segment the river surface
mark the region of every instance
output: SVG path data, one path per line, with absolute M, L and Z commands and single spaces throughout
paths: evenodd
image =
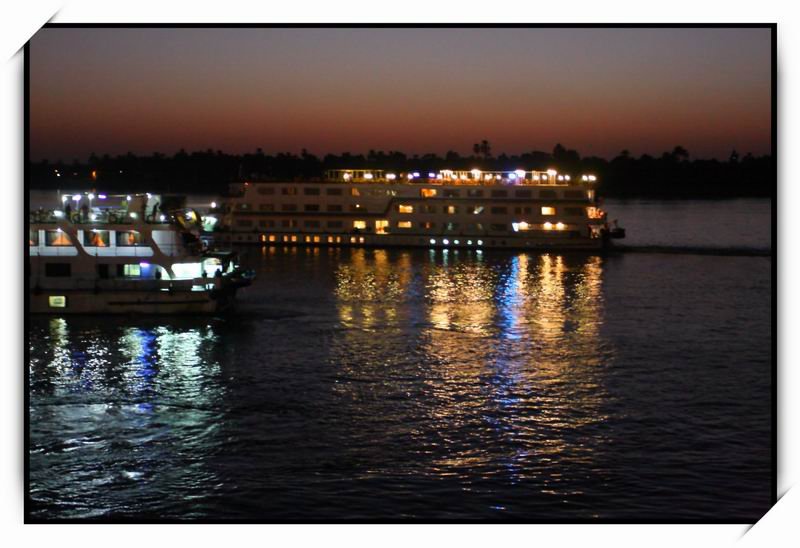
M 255 284 L 243 291 L 238 315 L 186 318 L 35 317 L 30 319 L 30 514 L 37 518 L 262 520 L 511 519 L 537 521 L 602 520 L 718 520 L 753 522 L 769 509 L 771 492 L 771 257 L 762 255 L 771 248 L 769 200 L 674 202 L 608 202 L 604 205 L 629 231 L 625 245 L 635 249 L 668 248 L 671 252 L 615 252 L 604 255 L 484 251 L 243 247 L 244 262 L 259 273 Z M 728 257 L 703 251 L 745 249 Z

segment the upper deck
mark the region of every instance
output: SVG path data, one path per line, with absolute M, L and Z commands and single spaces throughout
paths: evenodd
M 415 183 L 453 185 L 504 185 L 563 186 L 594 183 L 597 179 L 595 175 L 585 174 L 574 177 L 568 174 L 559 173 L 555 168 L 544 171 L 532 170 L 528 171 L 520 169 L 511 171 L 485 171 L 477 169 L 467 170 L 441 170 L 437 172 L 424 172 L 414 171 L 397 173 L 379 169 L 336 169 L 325 171 L 326 180 L 332 182 L 373 184 L 378 183 Z

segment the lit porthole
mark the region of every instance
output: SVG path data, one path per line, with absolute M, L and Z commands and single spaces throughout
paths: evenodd
M 443 239 L 442 243 L 445 245 L 449 245 L 449 240 L 447 239 Z
M 434 239 L 430 239 L 430 241 L 429 241 L 431 245 L 435 245 L 436 244 L 436 240 Z
M 481 246 L 482 244 L 483 246 L 483 242 L 482 240 L 478 240 L 477 243 L 477 245 Z

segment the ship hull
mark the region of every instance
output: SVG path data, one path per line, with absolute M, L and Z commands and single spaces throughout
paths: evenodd
M 497 236 L 426 235 L 313 233 L 282 233 L 273 231 L 268 233 L 218 233 L 213 235 L 213 240 L 225 245 L 238 244 L 322 246 L 353 247 L 405 247 L 479 249 L 523 249 L 549 251 L 567 251 L 572 250 L 595 251 L 604 249 L 610 243 L 604 238 L 569 237 L 566 233 L 563 238 L 556 235 L 545 238 Z
M 134 315 L 141 314 L 150 315 L 159 314 L 166 315 L 211 314 L 227 311 L 235 305 L 234 291 L 219 291 L 215 292 L 201 291 L 194 292 L 188 291 L 175 292 L 163 291 L 156 292 L 131 290 L 119 291 L 97 291 L 58 289 L 39 289 L 29 292 L 29 309 L 32 314 L 99 314 L 106 315 L 111 314 Z

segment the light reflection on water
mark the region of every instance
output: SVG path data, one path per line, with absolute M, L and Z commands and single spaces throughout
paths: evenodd
M 34 513 L 46 517 L 108 517 L 109 516 L 283 519 L 285 518 L 466 517 L 510 516 L 537 519 L 711 515 L 736 483 L 724 476 L 713 489 L 696 498 L 693 488 L 718 448 L 708 447 L 703 457 L 683 446 L 687 433 L 680 429 L 698 416 L 695 393 L 672 379 L 684 379 L 683 364 L 670 358 L 678 336 L 699 355 L 690 330 L 659 342 L 651 333 L 648 353 L 627 344 L 628 332 L 617 327 L 642 321 L 655 330 L 665 315 L 663 306 L 684 298 L 679 291 L 660 303 L 655 287 L 637 289 L 652 299 L 642 304 L 627 296 L 628 279 L 647 284 L 652 266 L 638 272 L 637 264 L 648 257 L 625 258 L 626 261 L 593 255 L 482 253 L 471 251 L 250 247 L 249 261 L 259 270 L 258 282 L 243 293 L 239 315 L 218 318 L 34 318 L 31 328 L 31 482 Z M 687 285 L 680 320 L 690 326 L 692 306 L 715 311 L 724 318 L 731 304 L 725 293 L 713 292 L 721 277 L 713 271 L 729 259 L 698 258 L 713 284 Z M 644 415 L 639 398 L 651 385 L 676 402 L 667 426 Z M 754 382 L 741 373 L 703 379 L 700 392 L 739 393 Z M 649 436 L 657 428 L 659 441 L 672 444 L 676 464 L 664 464 L 661 447 L 637 447 L 638 436 Z M 735 452 L 746 446 L 733 423 L 724 454 L 742 460 Z M 759 415 L 749 402 L 740 409 L 716 409 L 726 417 Z M 664 483 L 683 487 L 653 500 L 647 497 Z M 758 497 L 731 503 L 735 511 L 746 512 Z M 739 352 L 739 360 L 757 362 L 758 348 Z M 705 365 L 732 361 L 724 356 L 699 356 Z M 755 339 L 764 327 L 751 309 Z M 754 419 L 746 434 L 761 432 L 761 423 Z M 673 376 L 660 376 L 649 369 L 654 363 Z

